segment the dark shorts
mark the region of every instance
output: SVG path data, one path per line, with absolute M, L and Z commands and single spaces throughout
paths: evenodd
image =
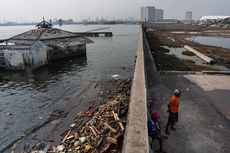
M 169 112 L 168 123 L 168 124 L 173 125 L 175 125 L 176 122 L 178 122 L 178 113 L 175 113 Z

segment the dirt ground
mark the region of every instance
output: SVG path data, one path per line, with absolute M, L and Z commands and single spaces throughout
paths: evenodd
M 206 55 L 214 59 L 218 64 L 222 64 L 228 68 L 230 68 L 230 49 L 223 48 L 204 45 L 199 44 L 185 39 L 186 37 L 190 36 L 195 36 L 193 33 L 193 35 L 186 33 L 171 33 L 172 31 L 199 32 L 200 32 L 199 35 L 204 35 L 219 36 L 223 33 L 226 37 L 229 34 L 230 37 L 230 30 L 228 30 L 220 28 L 207 28 L 202 32 L 199 31 L 203 28 L 201 26 L 195 25 L 173 24 L 174 25 L 168 24 L 152 24 L 146 26 L 147 30 L 147 35 L 151 50 L 158 50 L 163 51 L 157 54 L 159 55 L 152 55 L 156 57 L 156 62 L 160 62 L 159 63 L 164 65 L 169 61 L 167 57 L 166 60 L 165 60 L 161 62 L 158 58 L 158 56 L 160 60 L 162 57 L 166 57 L 168 55 L 164 55 L 165 50 L 161 47 L 159 46 L 179 47 L 183 47 L 184 45 L 188 45 L 196 49 Z M 194 64 L 190 63 L 186 60 L 181 63 L 180 62 L 176 62 L 180 67 L 177 66 L 177 70 L 206 70 L 209 68 L 205 67 L 194 66 Z M 173 70 L 175 70 L 171 68 L 167 68 L 167 66 L 163 67 L 160 67 L 160 69 Z M 172 63 L 172 61 L 169 62 Z M 184 65 L 185 67 L 182 66 Z

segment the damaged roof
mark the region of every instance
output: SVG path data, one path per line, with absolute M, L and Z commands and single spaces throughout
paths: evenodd
M 80 44 L 83 44 L 92 43 L 93 41 L 87 38 L 81 36 L 74 33 L 62 30 L 56 28 L 52 28 L 52 26 L 39 26 L 37 25 L 38 28 L 22 33 L 12 37 L 7 41 L 11 43 L 21 44 L 30 45 L 37 41 L 41 41 L 47 43 L 47 44 L 51 44 L 52 42 L 61 41 L 68 42 L 72 42 L 76 41 Z M 41 22 L 43 25 L 48 23 L 43 21 L 44 23 Z

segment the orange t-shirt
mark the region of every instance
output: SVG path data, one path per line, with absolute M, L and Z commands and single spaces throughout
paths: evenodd
M 177 113 L 179 109 L 179 100 L 175 95 L 171 97 L 169 104 L 170 108 L 170 112 L 175 113 Z

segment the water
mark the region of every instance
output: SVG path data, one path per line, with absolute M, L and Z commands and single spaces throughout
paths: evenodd
M 95 43 L 89 44 L 87 46 L 87 58 L 82 58 L 66 59 L 61 61 L 53 62 L 49 65 L 38 70 L 31 74 L 31 73 L 22 72 L 14 73 L 2 71 L 0 73 L 0 95 L 1 99 L 0 106 L 0 150 L 13 141 L 23 135 L 26 130 L 40 123 L 45 122 L 48 117 L 50 112 L 57 109 L 63 109 L 67 105 L 68 98 L 75 93 L 80 93 L 91 81 L 108 80 L 115 74 L 119 74 L 119 78 L 126 78 L 133 75 L 134 62 L 137 40 L 137 34 L 139 29 L 139 25 L 113 25 L 108 29 L 103 30 L 106 31 L 112 31 L 115 35 L 110 38 L 101 37 L 91 38 Z M 20 26 L 4 27 L 0 26 L 0 39 L 4 39 L 28 30 L 34 28 L 34 26 Z M 69 25 L 67 26 L 62 26 L 61 29 L 67 30 L 75 32 L 80 31 L 82 32 L 105 27 L 109 27 L 102 25 L 91 25 L 87 26 L 81 25 Z M 7 115 L 8 111 L 12 113 L 12 115 Z
M 226 48 L 230 49 L 230 38 L 216 37 L 210 37 L 202 36 L 198 36 L 196 37 L 195 37 L 194 41 L 201 44 L 213 46 L 217 46 L 219 47 Z M 193 40 L 193 38 L 188 38 L 188 40 Z
M 166 46 L 161 46 L 167 49 L 169 49 L 170 52 L 166 54 L 173 55 L 175 55 L 177 58 L 182 59 L 189 60 L 193 61 L 196 65 L 200 65 L 214 68 L 225 71 L 229 71 L 229 69 L 222 65 L 217 65 L 219 64 L 212 65 L 206 64 L 206 62 L 197 56 L 194 55 L 194 56 L 183 55 L 182 52 L 187 51 L 185 48 L 176 48 L 170 47 L 170 48 Z

